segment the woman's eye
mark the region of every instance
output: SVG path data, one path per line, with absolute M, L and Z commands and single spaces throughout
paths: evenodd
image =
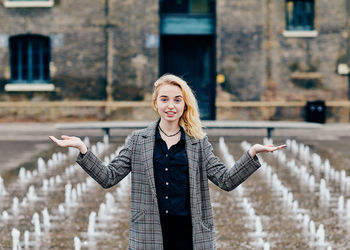
M 176 99 L 175 101 L 176 103 L 180 103 L 181 101 L 181 99 Z
M 164 102 L 166 101 L 166 98 L 161 98 L 161 101 Z

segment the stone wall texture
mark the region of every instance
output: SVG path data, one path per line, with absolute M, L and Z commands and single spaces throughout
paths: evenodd
M 149 101 L 152 91 L 153 83 L 159 75 L 159 1 L 149 0 L 140 1 L 134 0 L 56 0 L 53 8 L 6 8 L 0 4 L 0 101 L 65 101 L 88 100 L 136 101 Z M 318 34 L 314 37 L 288 37 L 284 35 L 286 25 L 285 16 L 285 1 L 277 0 L 216 0 L 216 73 L 225 75 L 225 81 L 217 85 L 216 98 L 217 102 L 237 102 L 256 101 L 262 103 L 261 108 L 224 108 L 218 105 L 216 109 L 216 118 L 222 119 L 303 120 L 303 108 L 290 107 L 264 108 L 264 104 L 273 101 L 310 101 L 315 100 L 338 101 L 348 101 L 349 76 L 342 76 L 337 73 L 337 64 L 349 61 L 347 48 L 349 34 L 347 6 L 345 0 L 315 0 L 315 29 Z M 50 68 L 51 82 L 56 86 L 56 91 L 47 93 L 33 92 L 6 92 L 3 87 L 10 79 L 9 47 L 5 40 L 18 34 L 39 34 L 51 37 L 51 59 Z M 137 119 L 133 114 L 141 114 L 145 111 L 125 111 L 109 112 L 101 116 L 92 116 L 97 119 Z M 329 122 L 349 121 L 347 107 L 340 107 L 341 113 L 348 117 L 340 116 L 333 107 L 327 116 Z M 20 113 L 25 118 L 25 111 L 16 112 L 12 108 L 9 115 Z M 64 117 L 66 111 L 57 111 L 60 117 Z M 85 115 L 90 118 L 92 114 L 82 112 L 79 117 Z M 28 117 L 33 117 L 33 113 L 28 112 Z M 41 112 L 36 112 L 39 121 Z M 67 118 L 72 115 L 67 110 Z

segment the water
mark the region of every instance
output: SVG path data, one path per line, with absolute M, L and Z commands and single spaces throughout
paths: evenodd
M 43 162 L 40 158 L 34 161 L 33 166 L 19 170 L 6 173 L 5 186 L 8 194 L 0 196 L 0 226 L 1 230 L 0 239 L 1 249 L 12 249 L 14 245 L 12 241 L 11 233 L 14 228 L 20 232 L 19 242 L 23 250 L 26 246 L 32 249 L 72 249 L 75 244 L 74 236 L 81 239 L 81 247 L 88 246 L 92 249 L 110 249 L 111 246 L 123 249 L 127 248 L 128 231 L 129 195 L 124 195 L 123 198 L 117 196 L 117 191 L 120 185 L 108 190 L 101 188 L 78 166 L 74 164 L 75 155 L 69 158 L 73 154 L 70 150 L 67 155 L 56 154 Z M 116 214 L 101 226 L 97 220 L 95 232 L 102 232 L 107 238 L 93 238 L 87 244 L 88 218 L 91 211 L 96 210 L 101 202 L 107 202 L 109 214 Z M 109 147 L 100 144 L 94 149 L 103 155 L 113 153 L 116 149 L 116 145 Z M 108 228 L 114 230 L 113 234 L 108 234 Z M 129 189 L 128 185 L 123 189 Z M 116 213 L 120 212 L 122 216 Z
M 341 155 L 340 149 L 334 146 L 338 142 L 301 142 L 297 141 L 282 154 L 266 154 L 261 157 L 267 164 L 237 189 L 229 193 L 220 190 L 211 184 L 211 194 L 217 238 L 217 249 L 347 249 L 350 220 L 350 194 L 348 185 L 350 161 L 347 154 Z M 25 165 L 23 169 L 5 173 L 0 181 L 0 241 L 1 249 L 17 249 L 22 248 L 39 249 L 126 249 L 128 244 L 130 184 L 127 180 L 108 190 L 101 188 L 78 166 L 73 163 L 77 151 L 69 150 L 52 155 L 46 155 L 34 160 L 31 166 Z M 219 138 L 212 139 L 216 153 L 221 157 L 223 152 L 229 152 L 231 156 L 222 157 L 230 166 L 245 152 L 237 138 L 225 138 L 225 145 L 217 143 Z M 105 137 L 104 144 L 93 143 L 92 149 L 101 154 L 101 159 L 107 161 L 113 158 L 119 145 L 111 144 Z

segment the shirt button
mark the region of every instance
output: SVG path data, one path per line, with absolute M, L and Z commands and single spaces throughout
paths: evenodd
M 168 214 L 168 210 L 166 210 L 165 213 Z
M 168 171 L 168 168 L 165 168 L 165 171 Z
M 168 199 L 168 196 L 165 196 L 165 199 Z
M 169 185 L 169 182 L 164 183 L 167 185 Z
M 167 157 L 168 157 L 168 154 L 164 155 Z

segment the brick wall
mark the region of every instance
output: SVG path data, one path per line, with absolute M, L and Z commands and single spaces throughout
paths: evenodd
M 138 1 L 134 0 L 90 0 L 56 1 L 53 8 L 5 8 L 0 5 L 0 41 L 3 41 L 0 47 L 0 101 L 91 100 L 106 100 L 108 97 L 118 101 L 149 101 L 154 80 L 158 77 L 159 2 L 151 0 Z M 331 101 L 348 99 L 348 77 L 337 75 L 336 68 L 338 63 L 346 61 L 346 51 L 348 35 L 346 1 L 340 0 L 329 1 L 325 0 L 315 0 L 315 25 L 318 35 L 312 38 L 293 38 L 284 36 L 285 24 L 285 1 L 275 0 L 216 0 L 216 72 L 225 76 L 225 82 L 217 85 L 216 99 L 222 101 L 303 101 L 321 99 Z M 52 83 L 56 86 L 56 92 L 42 93 L 6 93 L 2 87 L 10 80 L 9 51 L 5 41 L 10 36 L 29 33 L 51 36 L 52 45 L 50 70 Z M 302 120 L 303 115 L 301 110 L 282 108 L 256 110 L 249 108 L 242 108 L 230 111 L 226 108 L 217 107 L 217 119 L 281 119 Z M 336 112 L 330 112 L 328 121 L 338 121 L 342 120 Z M 114 111 L 96 119 L 104 119 L 108 117 L 124 117 L 128 112 L 114 116 Z M 136 116 L 130 114 L 130 119 Z
M 319 32 L 315 38 L 296 38 L 286 37 L 282 34 L 285 29 L 285 1 L 275 0 L 264 0 L 260 1 L 248 0 L 235 1 L 221 0 L 217 3 L 217 28 L 218 38 L 217 47 L 218 73 L 223 73 L 226 77 L 226 82 L 220 86 L 219 97 L 220 93 L 227 92 L 222 97 L 232 101 L 265 100 L 285 100 L 289 101 L 300 100 L 347 100 L 348 86 L 348 77 L 338 75 L 336 71 L 337 64 L 345 59 L 347 38 L 347 24 L 346 1 L 339 0 L 333 1 L 321 0 L 315 2 L 315 29 Z

